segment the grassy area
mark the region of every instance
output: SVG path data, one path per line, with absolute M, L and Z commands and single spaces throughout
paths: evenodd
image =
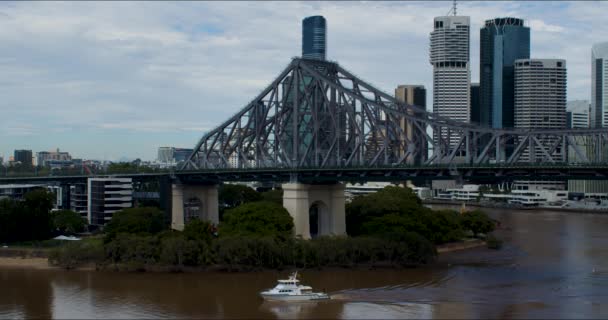
M 38 241 L 27 241 L 7 243 L 2 243 L 2 248 L 6 246 L 11 249 L 48 249 L 60 247 L 72 242 L 72 241 L 49 239 L 46 240 Z M 103 235 L 96 235 L 94 236 L 86 236 L 81 238 L 80 242 L 86 243 L 97 244 L 102 244 L 103 240 Z

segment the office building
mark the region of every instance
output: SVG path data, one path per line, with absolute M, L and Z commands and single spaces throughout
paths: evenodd
M 87 202 L 88 197 L 87 190 L 87 183 L 75 183 L 70 185 L 69 190 L 69 194 L 70 210 L 78 213 L 89 222 L 88 215 L 88 206 Z
M 514 117 L 514 64 L 517 59 L 530 59 L 530 29 L 524 25 L 524 21 L 520 19 L 507 17 L 486 20 L 484 27 L 480 31 L 480 105 L 478 118 L 480 123 L 496 128 L 512 128 L 515 122 Z
M 174 149 L 176 148 L 170 147 L 159 147 L 158 150 L 157 161 L 161 163 L 169 163 L 173 162 L 173 157 Z
M 414 105 L 426 110 L 426 88 L 422 85 L 399 85 L 395 90 L 395 98 L 399 101 L 410 105 Z M 406 136 L 408 141 L 416 141 L 420 139 L 416 136 L 416 131 L 414 126 L 411 122 L 404 119 L 401 124 L 401 127 Z M 428 151 L 428 146 L 422 146 L 422 148 L 416 156 L 407 161 L 410 163 L 420 164 L 426 159 Z
M 470 122 L 478 125 L 481 124 L 480 119 L 480 84 L 478 83 L 471 83 L 470 88 L 470 108 L 471 112 L 470 117 Z
M 173 159 L 175 163 L 180 163 L 178 162 L 186 161 L 191 154 L 192 154 L 194 150 L 190 148 L 175 148 L 174 150 Z
M 426 109 L 426 88 L 422 85 L 399 85 L 395 90 L 395 98 L 399 101 L 403 102 L 407 104 L 413 105 L 423 108 L 421 109 Z
M 523 129 L 562 129 L 566 127 L 566 61 L 559 59 L 517 59 L 515 63 L 515 127 Z M 529 157 L 536 157 L 531 159 L 542 162 L 544 155 L 538 148 L 535 154 L 529 154 L 528 149 L 524 153 L 523 159 L 529 159 Z M 544 144 L 553 143 L 547 138 L 542 138 L 540 142 Z
M 326 21 L 323 16 L 310 16 L 302 20 L 302 58 L 309 59 L 326 60 L 327 36 L 327 30 Z
M 518 59 L 515 64 L 515 128 L 561 129 L 566 127 L 566 87 L 567 81 L 565 60 L 557 59 Z
M 103 225 L 110 221 L 114 213 L 123 209 L 132 207 L 132 203 L 133 187 L 131 178 L 89 178 L 87 182 L 87 196 L 88 214 L 87 219 L 89 224 L 94 225 Z
M 32 151 L 30 150 L 15 150 L 14 153 L 14 162 L 18 162 L 25 166 L 32 166 L 33 157 L 32 156 Z
M 53 206 L 53 210 L 58 210 L 69 209 L 69 205 L 65 202 L 68 196 L 64 190 L 65 190 L 63 186 L 59 185 L 47 185 L 46 187 L 47 191 L 54 194 L 55 200 Z
M 58 165 L 68 166 L 72 164 L 72 158 L 69 152 L 62 152 L 58 149 L 55 151 L 42 151 L 37 153 L 37 166 L 44 167 L 50 167 L 51 163 L 49 162 L 54 162 L 55 166 Z
M 0 185 L 0 200 L 2 199 L 23 200 L 26 193 L 33 191 L 37 189 L 42 189 L 46 187 L 44 185 L 34 184 L 8 184 L 4 185 Z
M 158 162 L 165 164 L 176 164 L 183 161 L 187 160 L 189 156 L 193 153 L 194 150 L 190 148 L 161 147 L 160 147 L 158 149 L 158 154 L 157 158 Z
M 574 100 L 567 102 L 566 111 L 567 111 L 566 116 L 566 128 L 590 128 L 590 110 L 591 106 L 589 100 Z
M 470 73 L 469 58 L 470 18 L 466 16 L 443 16 L 434 18 L 434 29 L 430 35 L 430 62 L 433 67 L 433 113 L 454 120 L 465 122 L 470 122 Z M 447 137 L 447 129 L 444 133 L 434 132 L 434 139 L 438 141 L 439 133 L 443 137 Z M 456 144 L 458 138 L 454 137 L 450 144 Z
M 608 42 L 593 44 L 591 58 L 592 64 L 591 103 L 591 126 L 595 128 L 606 127 L 608 126 L 608 58 Z

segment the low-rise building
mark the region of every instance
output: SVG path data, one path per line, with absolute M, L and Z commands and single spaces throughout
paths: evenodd
M 7 184 L 5 185 L 0 185 L 0 199 L 23 200 L 25 194 L 29 192 L 38 189 L 42 189 L 46 187 L 44 185 L 36 184 Z
M 89 224 L 94 225 L 104 225 L 111 220 L 113 214 L 118 211 L 123 209 L 132 207 L 133 184 L 131 178 L 89 178 L 87 182 L 87 198 L 88 212 L 87 219 Z
M 386 187 L 391 185 L 390 183 L 380 182 L 370 182 L 363 184 L 346 184 L 345 188 L 345 192 L 346 200 L 350 201 L 356 196 L 360 195 L 364 195 L 376 192 Z
M 451 200 L 460 201 L 475 201 L 479 199 L 480 195 L 479 189 L 479 185 L 470 184 L 466 184 L 459 188 L 452 188 L 447 190 L 450 194 Z
M 37 166 L 48 167 L 52 164 L 56 167 L 65 167 L 65 163 L 66 164 L 72 165 L 72 159 L 71 155 L 67 152 L 62 152 L 58 149 L 55 151 L 42 151 L 37 153 Z
M 568 192 L 563 190 L 512 190 L 511 195 L 511 199 L 507 201 L 512 204 L 516 204 L 524 206 L 538 206 L 545 205 L 562 201 L 568 200 Z
M 82 217 L 88 220 L 88 206 L 87 183 L 76 183 L 71 185 L 70 186 L 70 209 L 75 212 L 79 213 Z

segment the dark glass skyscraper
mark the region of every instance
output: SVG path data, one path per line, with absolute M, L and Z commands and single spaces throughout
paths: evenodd
M 471 83 L 470 88 L 470 103 L 471 117 L 470 122 L 472 123 L 479 124 L 480 122 L 480 118 L 479 120 L 480 114 L 480 88 L 479 83 Z
M 302 25 L 302 58 L 325 60 L 326 58 L 326 34 L 327 36 L 326 19 L 322 16 L 311 16 L 304 19 Z
M 485 25 L 480 31 L 480 95 L 479 122 L 494 128 L 509 128 L 514 126 L 514 63 L 516 59 L 530 59 L 530 29 L 525 26 L 522 19 L 507 17 L 486 20 Z

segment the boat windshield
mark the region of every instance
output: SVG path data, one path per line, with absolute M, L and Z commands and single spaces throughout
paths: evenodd
M 294 285 L 298 283 L 300 281 L 296 280 L 295 281 L 293 280 L 279 280 L 279 283 L 284 284 Z

